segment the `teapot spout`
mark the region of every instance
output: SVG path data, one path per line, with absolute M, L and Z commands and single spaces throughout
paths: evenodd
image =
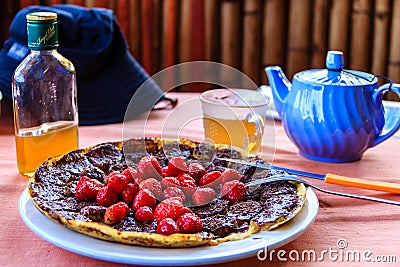
M 282 67 L 276 66 L 270 66 L 265 68 L 266 73 L 268 77 L 269 82 L 272 92 L 274 103 L 275 108 L 279 114 L 280 116 L 282 111 L 282 107 L 286 99 L 291 87 L 291 83 L 290 82 L 286 77 L 281 68 Z

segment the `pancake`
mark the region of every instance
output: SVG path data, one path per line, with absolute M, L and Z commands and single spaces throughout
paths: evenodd
M 253 167 L 228 163 L 214 158 L 239 158 L 243 160 L 264 162 L 261 158 L 254 156 L 247 156 L 244 152 L 221 145 L 211 146 L 184 139 L 137 138 L 121 142 L 110 142 L 72 151 L 64 155 L 48 159 L 40 165 L 28 183 L 30 197 L 39 211 L 52 220 L 74 231 L 99 239 L 133 245 L 152 247 L 189 247 L 213 245 L 217 245 L 223 242 L 240 240 L 262 231 L 272 230 L 287 222 L 300 212 L 306 197 L 306 189 L 303 184 L 291 182 L 266 182 L 255 188 L 248 188 L 243 199 L 236 202 L 226 200 L 219 192 L 221 184 L 216 186 L 217 196 L 211 202 L 201 206 L 194 205 L 187 200 L 184 204 L 196 215 L 202 220 L 202 230 L 194 233 L 176 233 L 169 235 L 157 233 L 157 221 L 142 222 L 135 219 L 135 211 L 131 208 L 132 204 L 128 203 L 130 209 L 128 214 L 119 222 L 111 225 L 107 224 L 103 220 L 107 207 L 99 205 L 96 201 L 81 201 L 76 196 L 76 189 L 79 179 L 84 176 L 94 179 L 104 184 L 108 174 L 117 171 L 122 171 L 128 167 L 136 168 L 139 161 L 147 155 L 153 155 L 158 161 L 162 167 L 168 166 L 169 160 L 174 157 L 184 158 L 187 163 L 198 163 L 205 167 L 207 173 L 214 171 L 223 171 L 228 168 L 237 170 L 242 176 L 242 180 L 244 184 L 254 179 L 264 178 L 280 172 L 273 170 L 260 170 Z M 163 199 L 157 199 L 158 204 Z M 196 183 L 197 188 L 201 187 Z

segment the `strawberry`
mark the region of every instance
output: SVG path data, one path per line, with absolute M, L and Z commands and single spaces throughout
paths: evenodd
M 203 166 L 198 163 L 197 163 L 193 162 L 195 163 L 190 163 L 188 167 L 188 174 L 194 179 L 198 182 L 202 176 L 206 174 L 206 170 Z
M 112 187 L 108 186 L 104 186 L 97 194 L 96 201 L 98 205 L 103 206 L 109 207 L 110 206 L 118 201 L 118 194 Z
M 179 180 L 175 177 L 172 177 L 168 176 L 164 178 L 161 181 L 161 185 L 163 189 L 168 188 L 166 187 L 176 186 L 180 186 Z
M 96 199 L 97 194 L 100 189 L 104 187 L 102 183 L 95 179 L 91 179 L 85 176 L 82 176 L 79 180 L 76 189 L 75 195 L 79 200 L 84 201 L 92 201 Z
M 118 171 L 113 171 L 107 175 L 104 180 L 104 183 L 107 184 L 108 183 L 108 179 L 114 175 L 119 174 L 121 173 Z
M 225 183 L 222 186 L 220 192 L 224 199 L 225 199 L 231 202 L 237 202 L 241 200 L 245 197 L 247 191 L 245 185 L 241 182 L 237 180 L 233 180 Z
M 222 183 L 225 183 L 230 181 L 237 180 L 242 181 L 243 179 L 243 175 L 236 170 L 227 168 L 222 173 L 220 177 L 220 181 L 221 179 Z
M 184 192 L 187 198 L 190 199 L 191 197 L 191 196 L 196 189 L 196 182 L 190 175 L 183 173 L 179 175 L 178 174 L 177 178 L 181 187 L 181 188 Z
M 130 214 L 129 213 L 129 209 L 128 205 L 124 202 L 118 202 L 108 207 L 104 215 L 104 221 L 105 223 L 110 225 L 118 223 L 124 219 L 126 215 Z
M 199 179 L 199 186 L 207 186 L 215 188 L 220 184 L 220 180 L 221 172 L 217 171 L 212 171 L 207 173 Z
M 157 226 L 156 233 L 159 234 L 166 235 L 170 235 L 175 233 L 179 233 L 179 229 L 176 223 L 173 219 L 169 218 L 164 218 L 166 219 L 161 220 Z
M 137 173 L 136 169 L 132 168 L 133 167 L 129 167 L 125 169 L 122 173 L 122 174 L 126 176 L 128 183 L 134 183 L 134 179 L 136 175 L 137 177 Z
M 198 188 L 192 195 L 192 201 L 195 205 L 200 206 L 205 205 L 211 202 L 217 195 L 217 194 L 214 189 L 207 187 L 203 187 L 205 188 Z
M 132 203 L 132 208 L 136 211 L 141 207 L 145 206 L 149 206 L 150 208 L 154 208 L 156 205 L 156 199 L 152 192 L 150 190 L 146 189 L 141 189 L 136 195 Z
M 136 195 L 139 191 L 139 188 L 138 184 L 134 183 L 129 183 L 122 193 L 123 200 L 126 202 L 131 203 Z
M 186 180 L 190 180 L 195 182 L 195 180 L 188 174 L 186 173 L 182 173 L 176 176 L 176 177 L 180 184 L 182 183 L 182 181 Z
M 196 215 L 192 213 L 188 213 L 181 215 L 177 220 L 177 224 L 181 233 L 189 233 L 187 234 L 199 232 L 202 230 L 202 222 L 200 218 Z
M 152 221 L 154 220 L 154 216 L 152 208 L 151 208 L 147 206 L 142 206 L 136 211 L 134 216 L 137 221 L 143 222 Z
M 160 181 L 159 181 L 154 178 L 148 178 L 140 183 L 139 186 L 140 189 L 149 189 L 157 199 L 161 199 L 163 198 L 163 194 L 161 185 Z
M 151 156 L 146 156 L 142 158 L 139 162 L 137 166 L 137 172 L 141 179 L 153 178 L 160 179 L 162 178 L 161 171 L 160 163 L 158 161 L 156 157 L 149 155 Z
M 185 162 L 182 158 L 178 157 L 174 157 L 168 162 L 167 175 L 170 176 L 176 176 L 182 173 L 186 173 L 188 170 L 187 164 Z
M 182 198 L 182 202 L 185 202 L 186 199 L 185 194 L 180 188 L 176 187 L 167 187 L 163 192 L 164 198 L 167 199 L 173 197 L 180 197 Z
M 167 177 L 168 176 L 167 171 L 168 173 L 168 166 L 164 166 L 166 167 L 161 168 L 161 176 L 163 177 Z
M 113 172 L 107 176 L 106 179 L 108 186 L 112 187 L 115 191 L 119 193 L 123 191 L 126 187 L 128 185 L 128 181 L 125 175 L 124 175 L 120 173 Z
M 186 213 L 191 213 L 192 211 L 188 208 L 183 206 L 181 197 L 171 197 L 173 198 L 166 199 L 159 203 L 155 209 L 154 210 L 154 217 L 157 222 L 160 223 L 163 219 L 168 218 L 175 220 L 180 216 Z

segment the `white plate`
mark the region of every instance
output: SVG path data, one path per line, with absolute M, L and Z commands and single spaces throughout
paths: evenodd
M 318 213 L 319 203 L 317 198 L 313 190 L 308 187 L 306 201 L 302 211 L 290 221 L 277 229 L 270 231 L 265 231 L 243 240 L 223 243 L 217 246 L 190 248 L 180 248 L 176 249 L 168 248 L 152 248 L 133 246 L 105 241 L 93 238 L 73 231 L 52 221 L 45 216 L 34 206 L 29 197 L 27 189 L 23 191 L 19 201 L 19 208 L 20 216 L 29 228 L 40 237 L 49 242 L 59 247 L 75 253 L 102 260 L 123 263 L 145 265 L 181 266 L 188 265 L 198 265 L 218 263 L 236 260 L 257 255 L 257 252 L 266 248 L 273 249 L 283 245 L 295 239 L 307 229 L 314 221 Z

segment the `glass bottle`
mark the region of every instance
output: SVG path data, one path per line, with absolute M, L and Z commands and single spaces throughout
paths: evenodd
M 77 93 L 75 69 L 72 63 L 57 51 L 58 43 L 58 37 L 57 14 L 50 12 L 34 12 L 26 15 L 28 38 L 28 46 L 30 53 L 15 70 L 12 81 L 13 95 L 14 119 L 17 161 L 19 172 L 28 176 L 32 176 L 36 168 L 47 158 L 59 155 L 78 148 L 78 126 Z

